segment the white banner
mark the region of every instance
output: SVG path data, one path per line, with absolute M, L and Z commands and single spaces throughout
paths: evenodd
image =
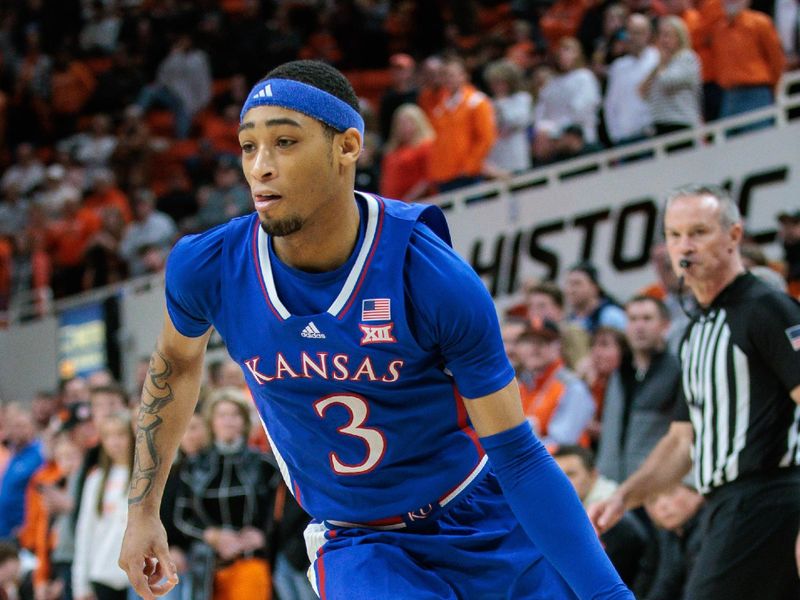
M 662 237 L 660 215 L 663 198 L 670 189 L 688 183 L 711 183 L 727 186 L 742 209 L 748 234 L 756 238 L 771 258 L 780 259 L 783 252 L 776 241 L 777 213 L 800 209 L 800 119 L 725 140 L 719 127 L 707 130 L 716 143 L 707 143 L 704 135 L 671 136 L 655 143 L 644 143 L 611 153 L 603 153 L 520 176 L 507 184 L 485 184 L 478 191 L 436 199 L 445 207 L 456 250 L 479 272 L 501 308 L 527 277 L 561 281 L 566 269 L 580 260 L 590 260 L 598 267 L 603 285 L 621 301 L 656 279 L 649 263 L 649 246 Z M 694 147 L 667 153 L 667 147 L 687 138 L 694 141 Z M 620 158 L 640 154 L 646 150 L 651 156 L 627 163 Z

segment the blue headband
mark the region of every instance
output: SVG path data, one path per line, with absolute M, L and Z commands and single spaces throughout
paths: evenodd
M 344 101 L 318 88 L 298 81 L 283 79 L 270 79 L 257 83 L 250 92 L 240 114 L 240 123 L 244 121 L 244 116 L 250 109 L 260 106 L 278 106 L 300 112 L 320 121 L 340 132 L 352 127 L 358 129 L 363 139 L 364 131 L 364 121 L 360 114 Z

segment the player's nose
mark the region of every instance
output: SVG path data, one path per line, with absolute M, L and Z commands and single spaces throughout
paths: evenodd
M 272 157 L 268 151 L 263 149 L 258 151 L 250 166 L 251 176 L 259 180 L 270 179 L 274 178 L 276 174 L 276 168 Z

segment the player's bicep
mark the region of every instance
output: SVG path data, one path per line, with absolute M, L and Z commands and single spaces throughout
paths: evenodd
M 158 351 L 174 360 L 187 363 L 202 361 L 212 329 L 210 325 L 202 335 L 190 337 L 183 334 L 177 329 L 171 318 L 169 311 L 164 310 L 164 323 L 157 344 Z
M 518 384 L 515 378 L 504 387 L 493 393 L 480 397 L 470 399 L 465 397 L 464 402 L 467 412 L 475 430 L 481 438 L 505 431 L 517 426 L 524 421 Z

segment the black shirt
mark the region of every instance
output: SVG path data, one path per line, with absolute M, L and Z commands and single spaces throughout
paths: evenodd
M 800 352 L 794 346 L 791 333 L 800 323 L 800 304 L 786 294 L 772 288 L 749 272 L 736 277 L 688 327 L 680 347 L 682 370 L 682 390 L 685 401 L 678 404 L 676 420 L 691 421 L 694 429 L 694 474 L 698 491 L 705 494 L 720 486 L 744 476 L 782 468 L 800 465 L 800 409 L 789 393 L 800 384 Z

